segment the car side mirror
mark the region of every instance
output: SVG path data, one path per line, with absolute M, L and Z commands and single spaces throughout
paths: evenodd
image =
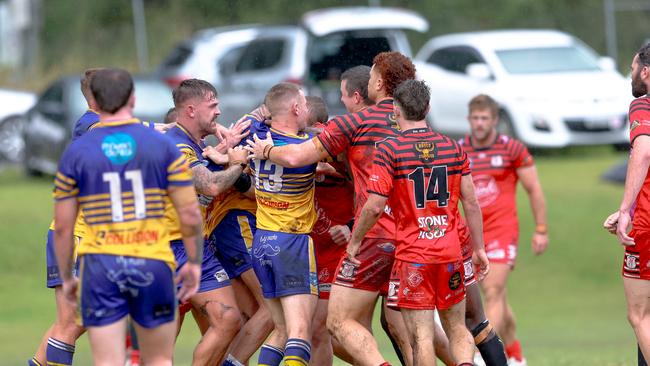
M 483 81 L 488 80 L 492 77 L 492 73 L 488 65 L 484 63 L 471 63 L 466 67 L 465 71 L 468 76 L 475 79 Z
M 610 57 L 606 56 L 604 57 L 600 57 L 598 61 L 598 64 L 600 68 L 604 71 L 614 71 L 616 68 L 616 63 L 614 59 Z

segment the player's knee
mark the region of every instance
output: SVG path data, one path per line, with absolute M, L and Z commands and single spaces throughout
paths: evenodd
M 327 320 L 326 321 L 326 325 L 327 329 L 331 335 L 336 337 L 336 334 L 341 331 L 339 330 L 342 328 L 343 320 L 338 316 L 334 314 L 328 314 Z
M 483 289 L 484 294 L 486 303 L 492 303 L 497 302 L 502 300 L 505 294 L 505 290 L 503 286 L 485 286 Z
M 241 315 L 236 307 L 218 302 L 212 302 L 206 305 L 210 320 L 212 326 L 218 327 L 220 331 L 227 333 L 235 333 L 239 331 L 242 322 Z
M 629 323 L 630 323 L 633 328 L 636 328 L 640 326 L 643 318 L 643 316 L 642 312 L 635 308 L 628 308 L 627 317 Z

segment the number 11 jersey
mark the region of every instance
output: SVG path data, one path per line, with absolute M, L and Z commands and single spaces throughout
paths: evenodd
M 172 268 L 176 262 L 169 245 L 169 233 L 175 228 L 169 227 L 164 219 L 165 206 L 171 204 L 167 191 L 169 186 L 188 186 L 193 184 L 189 164 L 170 139 L 152 129 L 146 128 L 135 118 L 127 121 L 100 122 L 90 131 L 70 144 L 61 158 L 55 180 L 54 198 L 59 200 L 76 198 L 89 228 L 78 248 L 78 254 L 106 254 L 132 256 L 166 261 Z
M 396 137 L 387 140 L 379 144 L 375 155 L 373 172 L 369 180 L 368 192 L 388 197 L 395 218 L 397 235 L 397 245 L 395 258 L 402 261 L 418 263 L 446 263 L 461 260 L 461 253 L 458 232 L 458 202 L 460 198 L 461 176 L 470 174 L 469 164 L 466 155 L 455 141 L 448 137 L 432 131 L 428 128 L 406 130 Z

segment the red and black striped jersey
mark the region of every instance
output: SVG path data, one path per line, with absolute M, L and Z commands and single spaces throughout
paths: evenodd
M 368 192 L 388 197 L 396 221 L 397 239 L 396 258 L 403 261 L 419 263 L 447 263 L 462 259 L 458 231 L 458 202 L 461 196 L 461 176 L 470 174 L 469 162 L 466 155 L 456 141 L 444 135 L 434 132 L 428 128 L 406 130 L 395 138 L 389 139 L 379 144 L 375 158 Z
M 629 112 L 630 130 L 630 141 L 634 148 L 635 139 L 642 135 L 650 135 L 650 96 L 646 96 L 633 100 L 630 104 Z M 646 176 L 642 188 L 637 196 L 634 210 L 633 225 L 634 230 L 639 231 L 650 231 L 650 170 Z
M 355 205 L 355 214 L 357 218 L 368 197 L 367 190 L 369 177 L 372 171 L 373 157 L 376 150 L 376 144 L 389 138 L 397 136 L 398 128 L 393 110 L 393 99 L 386 99 L 360 112 L 338 116 L 329 121 L 325 129 L 318 135 L 318 139 L 333 158 L 346 151 L 352 176 L 354 180 L 354 191 L 356 196 Z M 393 239 L 395 235 L 395 224 L 388 205 L 385 211 L 377 223 L 367 234 L 366 238 L 388 238 Z
M 498 135 L 492 145 L 484 148 L 476 148 L 472 145 L 470 136 L 468 135 L 459 142 L 468 156 L 475 188 L 475 192 L 483 214 L 483 226 L 485 243 L 506 230 L 518 237 L 518 223 L 516 201 L 516 185 L 518 181 L 517 168 L 532 166 L 535 162 L 524 144 L 506 135 Z

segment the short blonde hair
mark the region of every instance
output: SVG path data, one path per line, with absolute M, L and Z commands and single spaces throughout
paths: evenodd
M 494 99 L 489 96 L 485 94 L 479 94 L 471 99 L 469 103 L 469 113 L 475 110 L 480 110 L 489 109 L 493 116 L 493 117 L 497 117 L 499 113 L 499 105 Z

